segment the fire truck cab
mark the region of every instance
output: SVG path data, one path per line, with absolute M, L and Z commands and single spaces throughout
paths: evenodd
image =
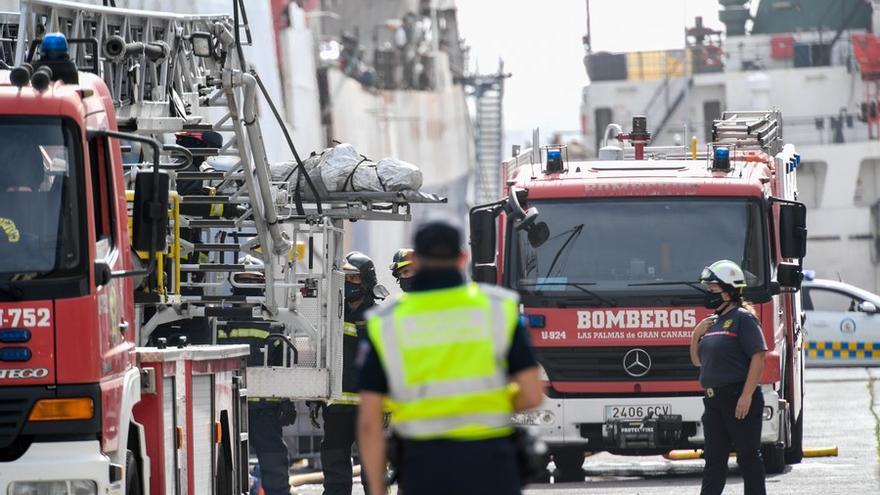
M 150 232 L 151 245 L 130 244 L 127 207 L 119 138 L 159 147 L 153 139 L 117 132 L 114 103 L 95 66 L 83 71 L 68 59 L 69 41 L 59 34 L 46 34 L 42 40 L 38 61 L 0 72 L 0 168 L 0 397 L 0 492 L 11 495 L 48 494 L 81 495 L 147 493 L 243 493 L 247 485 L 246 415 L 242 397 L 246 346 L 192 346 L 180 349 L 139 348 L 132 277 L 148 274 L 133 267 L 132 248 L 153 252 L 164 249 L 167 182 L 135 198 L 135 231 Z M 159 177 L 156 170 L 137 179 L 145 184 Z
M 634 147 L 605 146 L 596 161 L 567 162 L 563 146 L 549 146 L 520 153 L 504 163 L 506 198 L 471 209 L 472 271 L 476 280 L 503 285 L 518 292 L 545 379 L 546 401 L 539 410 L 516 415 L 515 422 L 538 427 L 550 447 L 560 479 L 581 480 L 584 451 L 636 455 L 665 453 L 673 449 L 697 449 L 702 443 L 702 390 L 688 351 L 693 326 L 712 312 L 703 307 L 704 292 L 697 282 L 702 269 L 718 259 L 732 259 L 744 268 L 748 285 L 744 296 L 754 304 L 768 348 L 761 387 L 765 400 L 763 433 L 764 457 L 769 472 L 781 472 L 785 465 L 801 459 L 803 377 L 802 317 L 799 291 L 806 237 L 805 208 L 796 201 L 795 171 L 800 160 L 792 145 L 783 145 L 779 112 L 726 113 L 715 125 L 715 138 L 703 153 L 683 148 L 650 148 L 645 119 L 635 118 L 632 132 L 618 135 Z

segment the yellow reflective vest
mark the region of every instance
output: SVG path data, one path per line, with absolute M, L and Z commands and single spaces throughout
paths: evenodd
M 507 358 L 518 319 L 518 299 L 515 293 L 497 287 L 474 284 L 466 284 L 450 288 L 401 294 L 395 301 L 377 308 L 368 315 L 367 332 L 387 376 L 392 414 L 392 427 L 403 438 L 416 440 L 437 439 L 476 440 L 506 436 L 512 433 L 510 418 L 513 411 L 513 401 L 508 389 Z

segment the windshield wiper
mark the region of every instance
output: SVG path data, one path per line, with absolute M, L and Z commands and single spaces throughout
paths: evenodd
M 590 282 L 529 282 L 527 283 L 520 283 L 517 285 L 524 287 L 557 286 L 573 287 L 581 291 L 596 300 L 609 307 L 615 307 L 618 305 L 614 300 L 601 296 L 595 292 L 588 289 L 585 287 L 596 285 L 596 283 Z M 534 294 L 542 296 L 549 296 L 543 290 L 537 290 Z
M 579 224 L 570 229 L 570 232 L 560 248 L 555 254 L 548 270 L 547 271 L 548 276 L 552 275 L 554 269 L 561 256 L 567 247 L 569 247 L 574 240 L 582 233 L 584 225 L 583 224 Z M 566 231 L 554 237 L 555 238 L 567 233 L 569 231 Z
M 652 286 L 663 286 L 684 285 L 688 286 L 704 294 L 708 292 L 700 284 L 696 282 L 686 281 L 661 281 L 657 282 L 632 283 L 628 284 L 629 287 Z

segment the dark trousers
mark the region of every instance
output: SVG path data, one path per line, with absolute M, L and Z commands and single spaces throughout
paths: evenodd
M 407 494 L 428 495 L 521 495 L 520 479 L 514 443 L 509 437 L 489 440 L 470 441 L 435 440 L 429 441 L 404 441 L 402 448 L 402 464 L 400 471 L 399 488 Z
M 701 495 L 720 495 L 724 489 L 728 472 L 729 453 L 735 449 L 737 456 L 737 462 L 743 475 L 745 495 L 762 495 L 766 494 L 765 483 L 765 474 L 761 451 L 761 435 L 764 400 L 758 387 L 753 394 L 750 408 L 745 418 L 741 420 L 735 417 L 735 408 L 742 391 L 742 383 L 713 389 L 713 397 L 703 397 L 705 411 L 702 418 L 705 440 L 704 451 L 705 465 L 703 476 Z
M 249 442 L 257 456 L 260 468 L 261 478 L 261 483 L 266 495 L 290 495 L 288 450 L 283 438 L 282 430 L 280 404 L 272 402 L 250 402 L 248 408 L 249 422 Z
M 352 495 L 352 465 L 351 456 L 352 446 L 356 443 L 358 406 L 337 404 L 325 407 L 323 412 L 324 428 L 324 435 L 321 447 L 321 460 L 324 477 L 324 495 Z M 365 473 L 362 468 L 361 478 L 365 493 L 369 495 Z

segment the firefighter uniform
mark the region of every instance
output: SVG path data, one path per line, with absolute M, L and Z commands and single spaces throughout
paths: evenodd
M 350 495 L 352 490 L 352 470 L 351 455 L 352 447 L 356 440 L 356 427 L 358 398 L 355 387 L 357 370 L 355 365 L 357 350 L 364 331 L 364 314 L 366 310 L 373 307 L 375 303 L 370 299 L 356 309 L 352 309 L 346 303 L 343 346 L 343 398 L 329 403 L 323 411 L 324 427 L 324 435 L 321 447 L 321 461 L 325 479 L 324 483 L 325 495 Z
M 262 489 L 266 495 L 290 495 L 288 450 L 283 438 L 282 426 L 291 424 L 295 418 L 295 411 L 291 402 L 277 399 L 264 399 L 248 398 L 248 414 L 249 442 L 257 456 L 260 468 Z M 279 340 L 267 340 L 272 331 L 269 324 L 265 322 L 241 322 L 230 324 L 225 330 L 218 330 L 217 340 L 218 344 L 249 344 L 251 353 L 248 359 L 248 366 L 282 365 L 284 347 Z M 263 347 L 267 347 L 265 358 Z
M 330 401 L 323 411 L 324 427 L 324 435 L 321 447 L 321 460 L 324 477 L 324 495 L 350 495 L 352 491 L 352 471 L 351 452 L 357 436 L 357 415 L 359 399 L 356 388 L 357 378 L 357 367 L 356 360 L 360 343 L 365 337 L 365 312 L 375 305 L 373 291 L 377 283 L 374 265 L 370 258 L 358 252 L 353 252 L 346 256 L 346 264 L 344 269 L 348 275 L 360 275 L 361 284 L 346 283 L 346 299 L 344 321 L 342 399 Z M 365 492 L 367 488 L 363 471 L 362 476 Z

